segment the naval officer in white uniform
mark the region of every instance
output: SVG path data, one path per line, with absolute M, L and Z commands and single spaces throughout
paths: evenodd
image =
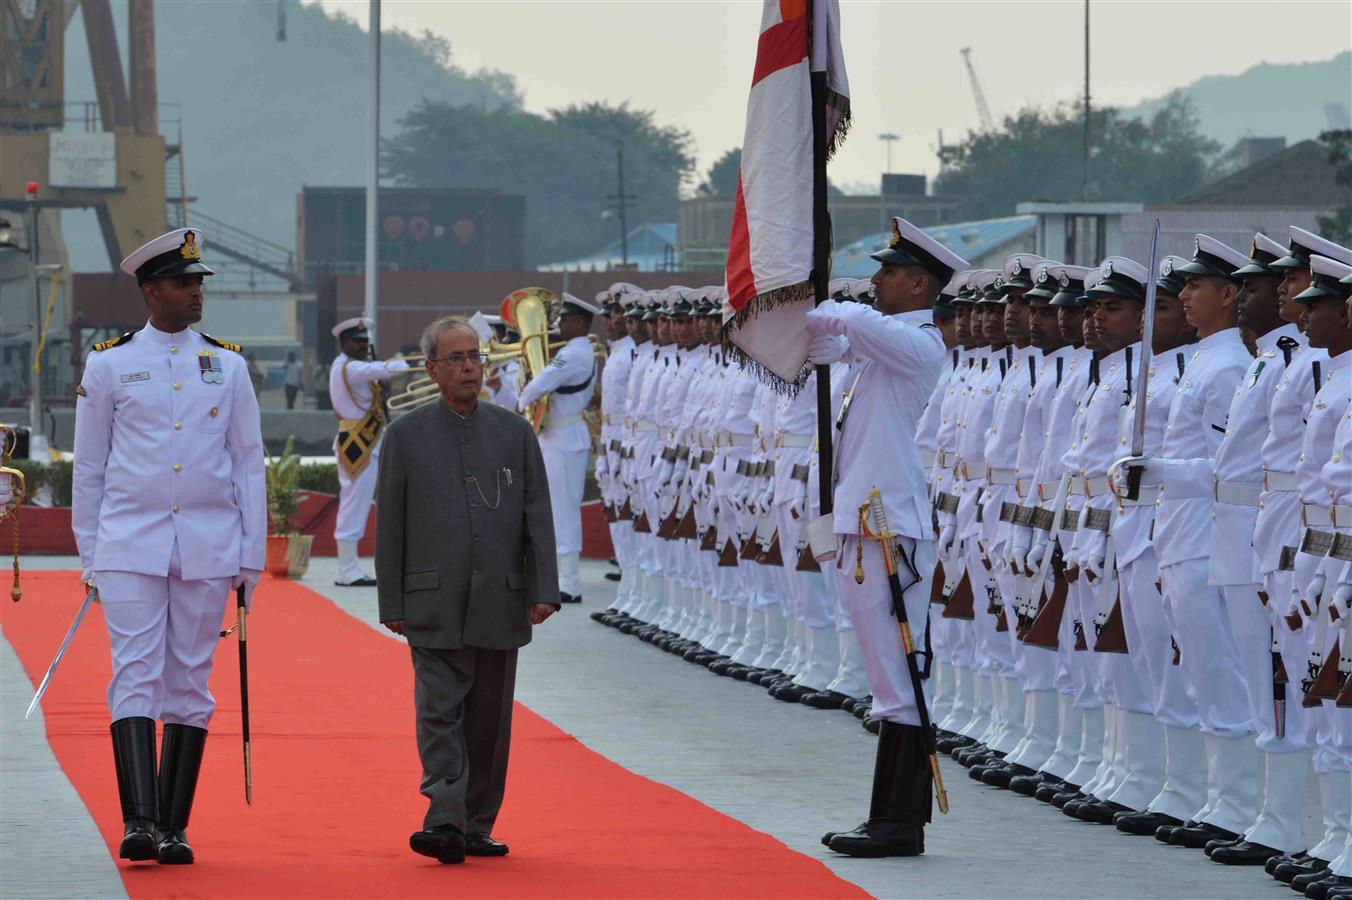
M 81 558 L 83 581 L 99 591 L 112 652 L 112 678 L 107 690 L 116 772 L 125 830 L 119 857 L 178 865 L 194 861 L 185 834 L 214 701 L 207 685 L 219 631 L 231 589 L 246 585 L 250 595 L 263 570 L 267 524 L 264 458 L 258 407 L 241 348 L 190 330 L 202 317 L 202 280 L 213 271 L 201 262 L 202 233 L 196 229 L 178 229 L 146 243 L 121 262 L 121 271 L 137 279 L 150 314 L 145 328 L 93 346 L 78 387 L 72 494 L 72 525 Z M 154 745 L 157 719 L 165 723 L 158 772 Z
M 875 307 L 827 300 L 806 315 L 813 338 L 809 359 L 815 364 L 850 363 L 844 387 L 851 393 L 836 422 L 839 430 L 834 497 L 834 532 L 843 543 L 835 576 L 858 638 L 873 698 L 871 717 L 881 721 L 870 818 L 852 832 L 826 835 L 830 849 L 853 856 L 914 856 L 924 852 L 924 826 L 930 819 L 932 783 L 915 691 L 908 672 L 880 545 L 859 532 L 859 509 L 878 487 L 900 560 L 899 572 L 909 624 L 921 651 L 930 652 L 925 636 L 934 561 L 932 517 L 924 473 L 915 441 L 918 421 L 938 379 L 946 353 L 942 334 L 933 322 L 932 307 L 955 273 L 969 268 L 969 263 L 905 220 L 894 218 L 890 245 L 871 256 L 882 265 L 873 278 L 876 289 Z M 863 574 L 862 582 L 856 579 L 856 561 Z
M 334 534 L 338 554 L 339 570 L 335 583 L 340 586 L 375 586 L 375 579 L 364 574 L 358 559 L 358 544 L 364 535 L 377 481 L 378 460 L 386 417 L 383 382 L 410 368 L 402 358 L 383 361 L 372 358 L 369 330 L 375 324 L 365 317 L 355 317 L 339 323 L 331 330 L 342 350 L 330 366 L 329 391 L 334 411 L 339 420 L 339 430 L 334 442 L 340 491 Z
M 543 398 L 549 397 L 549 407 L 539 438 L 547 475 L 553 512 L 560 585 L 560 600 L 565 603 L 582 602 L 578 565 L 582 547 L 581 506 L 592 439 L 582 415 L 595 393 L 596 359 L 588 334 L 599 308 L 565 292 L 559 319 L 559 332 L 565 342 L 548 366 L 527 384 L 519 396 L 518 405 L 522 411 Z

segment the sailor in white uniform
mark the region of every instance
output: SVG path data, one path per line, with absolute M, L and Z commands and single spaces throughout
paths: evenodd
M 549 407 L 539 438 L 549 484 L 557 545 L 561 602 L 582 602 L 581 585 L 578 567 L 582 546 L 581 507 L 592 439 L 582 414 L 589 404 L 595 391 L 596 359 L 588 336 L 594 316 L 601 311 L 597 307 L 565 292 L 559 319 L 559 331 L 565 342 L 548 366 L 528 383 L 519 395 L 518 406 L 523 411 L 545 397 L 549 397 Z
M 372 358 L 369 330 L 375 324 L 363 317 L 355 317 L 339 323 L 331 330 L 342 350 L 330 365 L 329 392 L 340 426 L 334 444 L 340 492 L 334 535 L 338 553 L 339 570 L 335 583 L 340 586 L 375 586 L 375 579 L 365 575 L 358 560 L 358 543 L 364 536 L 377 481 L 378 459 L 386 416 L 383 383 L 410 367 L 401 358 L 383 361 Z
M 193 331 L 190 326 L 202 319 L 202 277 L 214 274 L 201 260 L 202 233 L 195 229 L 176 229 L 143 245 L 121 262 L 122 271 L 136 278 L 151 315 L 144 329 L 95 345 L 78 384 L 72 496 L 72 524 L 81 558 L 83 581 L 99 592 L 111 644 L 113 672 L 107 695 L 124 832 L 119 857 L 180 865 L 194 861 L 186 830 L 214 701 L 208 686 L 219 630 L 231 590 L 244 585 L 250 595 L 263 570 L 267 524 L 263 450 L 258 407 L 241 348 Z M 164 721 L 160 767 L 156 770 L 155 721 Z
M 877 487 L 902 562 L 900 575 L 907 618 L 922 650 L 930 652 L 924 639 L 935 558 L 931 509 L 915 437 L 918 421 L 938 379 L 946 353 L 942 336 L 933 322 L 931 307 L 956 272 L 970 267 L 966 261 L 905 220 L 894 218 L 890 245 L 871 256 L 882 265 L 873 280 L 877 288 L 876 307 L 827 300 L 806 315 L 813 338 L 809 355 L 813 364 L 829 364 L 843 358 L 852 363 L 846 381 L 851 405 L 842 409 L 834 497 L 834 530 L 840 543 L 837 579 L 860 643 L 873 696 L 872 717 L 881 720 L 871 816 L 854 831 L 829 835 L 826 844 L 837 852 L 861 856 L 918 855 L 924 852 L 923 830 L 930 817 L 932 783 L 926 750 L 933 735 L 922 734 L 916 692 L 907 668 L 881 546 L 860 531 L 860 510 Z M 862 584 L 856 577 L 856 559 L 863 572 Z

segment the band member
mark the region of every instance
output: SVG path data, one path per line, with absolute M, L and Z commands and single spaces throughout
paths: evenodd
M 581 584 L 578 566 L 582 547 L 581 506 L 591 445 L 590 431 L 581 414 L 589 405 L 595 390 L 596 361 L 589 334 L 594 316 L 601 311 L 597 307 L 565 292 L 559 319 L 559 332 L 565 342 L 548 366 L 528 383 L 519 395 L 518 406 L 521 411 L 548 396 L 550 404 L 539 437 L 548 478 L 557 547 L 561 602 L 581 602 Z
M 832 850 L 854 856 L 912 856 L 924 853 L 924 826 L 930 818 L 932 780 L 927 750 L 933 737 L 922 733 L 921 692 L 911 683 L 881 545 L 861 532 L 860 511 L 875 487 L 880 491 L 891 534 L 896 537 L 906 617 L 915 635 L 924 635 L 934 563 L 933 534 L 925 477 L 914 441 L 917 424 L 946 356 L 942 335 L 933 322 L 931 307 L 955 273 L 970 267 L 967 262 L 905 220 L 894 218 L 890 245 L 871 256 L 882 265 L 873 278 L 876 289 L 875 307 L 827 300 L 806 315 L 813 338 L 810 354 L 813 364 L 827 364 L 843 358 L 851 363 L 846 380 L 850 403 L 841 409 L 834 519 L 840 563 L 835 574 L 860 643 L 873 696 L 871 718 L 881 720 L 870 818 L 852 832 L 829 834 L 823 839 Z
M 430 800 L 423 829 L 410 835 L 411 850 L 444 863 L 461 863 L 466 855 L 503 856 L 509 848 L 490 837 L 505 791 L 517 652 L 532 639 L 532 629 L 559 609 L 549 492 L 540 448 L 532 428 L 516 414 L 480 400 L 484 362 L 476 333 L 463 319 L 449 317 L 436 320 L 424 330 L 421 342 L 427 371 L 440 387 L 441 398 L 404 415 L 390 428 L 388 449 L 380 462 L 377 557 L 379 616 L 389 630 L 405 637 L 410 647 L 414 674 L 417 744 L 423 772 L 421 791 Z
M 375 490 L 382 432 L 387 420 L 383 382 L 410 367 L 401 359 L 374 360 L 368 329 L 375 324 L 363 317 L 355 317 L 339 323 L 331 330 L 342 350 L 330 365 L 329 390 L 339 423 L 334 445 L 340 491 L 334 534 L 338 555 L 339 569 L 335 584 L 342 586 L 373 586 L 377 582 L 362 571 L 358 558 L 358 543 L 364 535 Z
M 194 862 L 186 831 L 214 702 L 208 686 L 218 634 L 231 588 L 256 586 L 265 560 L 266 497 L 259 410 L 241 348 L 190 329 L 202 317 L 204 277 L 215 273 L 201 261 L 202 232 L 178 228 L 147 243 L 122 260 L 121 271 L 136 278 L 150 315 L 145 328 L 93 346 L 77 390 L 71 522 L 81 557 L 83 582 L 98 590 L 110 639 L 113 675 L 107 691 L 115 765 L 125 831 L 118 853 L 122 859 L 177 864 Z M 158 772 L 155 748 L 156 719 L 164 723 Z

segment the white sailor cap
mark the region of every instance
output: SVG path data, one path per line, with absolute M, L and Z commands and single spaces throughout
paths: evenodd
M 941 291 L 941 296 L 951 302 L 952 299 L 957 297 L 964 288 L 967 282 L 968 277 L 972 270 L 964 270 L 955 273 L 948 283 Z
M 832 299 L 848 299 L 848 291 L 853 279 L 849 278 L 842 277 L 829 279 L 827 291 L 828 297 Z
M 618 296 L 630 293 L 640 293 L 644 290 L 635 285 L 627 282 L 617 282 L 610 285 L 607 292 L 614 296 Z
M 204 236 L 201 230 L 196 228 L 179 228 L 168 232 L 145 243 L 124 258 L 120 264 L 121 271 L 137 279 L 139 285 L 155 278 L 188 274 L 215 275 L 214 271 L 201 261 L 201 249 L 204 243 Z
M 1273 269 L 1271 264 L 1287 254 L 1287 249 L 1278 242 L 1264 234 L 1260 232 L 1255 234 L 1252 240 L 1248 264 L 1235 271 L 1235 275 L 1241 277 L 1252 275 L 1281 275 L 1280 271 Z
M 1310 286 L 1293 298 L 1299 302 L 1308 303 L 1314 300 L 1327 297 L 1346 299 L 1352 291 L 1352 285 L 1344 284 L 1344 280 L 1352 275 L 1352 266 L 1334 259 L 1314 254 L 1310 259 L 1312 278 Z
M 1248 264 L 1248 257 L 1216 239 L 1204 234 L 1196 234 L 1194 241 L 1194 255 L 1191 261 L 1180 267 L 1175 268 L 1174 272 L 1184 276 L 1213 276 L 1233 280 L 1240 280 L 1243 276 L 1236 276 L 1236 271 Z
M 339 322 L 331 330 L 331 334 L 340 340 L 346 338 L 369 339 L 368 330 L 374 326 L 374 322 L 369 318 L 362 316 L 357 316 Z
M 1352 250 L 1296 226 L 1291 226 L 1289 230 L 1289 247 L 1286 255 L 1269 264 L 1271 268 L 1280 270 L 1289 269 L 1310 269 L 1312 256 L 1318 255 L 1347 264 L 1352 264 Z
M 951 251 L 941 243 L 913 224 L 899 217 L 892 217 L 892 236 L 887 247 L 870 255 L 872 259 L 884 265 L 918 266 L 933 275 L 943 283 L 947 283 L 954 273 L 970 268 L 969 262 Z
M 859 278 L 861 279 L 851 279 L 847 288 L 848 296 L 855 301 L 867 304 L 872 304 L 876 298 L 875 286 L 871 279 Z
M 1002 270 L 1002 293 L 1007 292 L 1012 289 L 1030 289 L 1034 287 L 1034 267 L 1041 262 L 1050 262 L 1039 255 L 1026 252 L 1019 252 L 1008 256 L 1004 262 Z
M 1047 267 L 1047 274 L 1054 281 L 1056 289 L 1051 300 L 1051 305 L 1072 307 L 1080 305 L 1089 275 L 1096 270 L 1089 267 L 1063 264 L 1055 264 Z
M 1040 258 L 1033 266 L 1031 275 L 1032 287 L 1026 292 L 1025 297 L 1030 300 L 1037 299 L 1050 300 L 1058 290 L 1057 280 L 1052 273 L 1052 267 L 1059 265 L 1054 261 Z
M 625 310 L 625 316 L 631 318 L 641 318 L 644 314 L 648 297 L 648 292 L 644 290 L 623 292 L 620 296 L 620 301 Z
M 1156 283 L 1157 289 L 1177 296 L 1184 286 L 1186 279 L 1181 270 L 1190 262 L 1180 256 L 1169 255 L 1160 260 L 1158 276 Z
M 981 298 L 994 281 L 995 277 L 1000 274 L 1000 270 L 992 269 L 972 269 L 967 272 L 966 279 L 961 289 L 954 298 L 955 302 L 975 303 Z
M 1144 303 L 1147 283 L 1152 274 L 1140 263 L 1122 256 L 1112 256 L 1102 261 L 1097 271 L 1099 279 L 1091 286 L 1086 281 L 1086 292 L 1092 300 L 1108 295 L 1125 297 Z
M 602 310 L 598 307 L 581 299 L 565 291 L 562 295 L 560 315 L 578 315 L 593 316 L 601 314 Z

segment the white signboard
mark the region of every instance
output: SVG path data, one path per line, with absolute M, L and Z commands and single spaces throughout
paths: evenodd
M 81 188 L 117 188 L 116 145 L 115 135 L 109 132 L 67 133 L 52 132 L 49 137 L 49 184 L 54 187 Z

